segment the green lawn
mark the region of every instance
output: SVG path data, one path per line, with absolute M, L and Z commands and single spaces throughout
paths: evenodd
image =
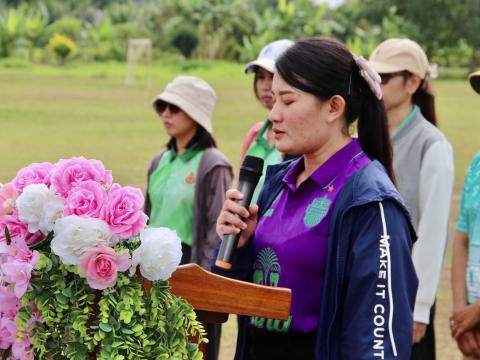
M 145 188 L 147 164 L 154 154 L 159 151 L 166 140 L 160 120 L 151 109 L 150 101 L 176 74 L 185 73 L 203 77 L 217 90 L 218 103 L 214 116 L 214 131 L 220 148 L 237 168 L 242 140 L 248 128 L 255 122 L 264 119 L 268 113 L 257 104 L 252 91 L 252 77 L 243 75 L 242 66 L 235 64 L 202 62 L 199 67 L 186 71 L 179 66 L 168 64 L 156 64 L 152 66 L 149 80 L 147 68 L 139 68 L 140 78 L 136 85 L 128 87 L 123 85 L 125 66 L 119 63 L 83 65 L 71 65 L 65 68 L 35 66 L 15 69 L 0 68 L 0 182 L 6 182 L 13 178 L 18 169 L 32 162 L 52 161 L 77 155 L 103 160 L 107 168 L 112 169 L 115 181 Z M 465 172 L 471 158 L 480 148 L 479 138 L 480 128 L 480 97 L 473 92 L 466 81 L 436 81 L 438 111 L 441 127 L 454 146 L 456 166 L 456 180 L 452 218 L 456 218 L 459 197 Z M 438 298 L 437 332 L 439 359 L 461 359 L 449 337 L 447 322 L 451 305 L 449 285 L 450 251 L 448 252 Z M 235 322 L 231 320 L 224 331 L 225 348 L 222 353 L 222 359 L 231 359 Z

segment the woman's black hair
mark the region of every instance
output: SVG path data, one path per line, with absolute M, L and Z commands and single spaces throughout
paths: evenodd
M 199 125 L 198 125 L 196 131 L 194 135 L 187 144 L 186 147 L 188 149 L 194 146 L 199 150 L 204 150 L 211 147 L 216 148 L 217 146 L 215 141 L 213 137 L 206 129 Z M 167 144 L 167 148 L 171 150 L 177 151 L 176 141 L 175 138 L 171 137 Z
M 414 93 L 411 101 L 419 107 L 423 116 L 431 123 L 435 126 L 438 126 L 438 119 L 436 114 L 435 105 L 435 100 L 434 95 L 427 91 L 427 87 L 430 86 L 428 79 L 424 79 L 415 93 Z
M 438 126 L 438 120 L 436 115 L 435 104 L 435 100 L 434 96 L 427 89 L 431 86 L 430 81 L 427 76 L 427 78 L 421 80 L 419 87 L 413 95 L 412 98 L 412 102 L 419 107 L 422 114 L 427 120 L 435 126 Z M 413 74 L 407 70 L 401 72 L 405 84 Z
M 277 72 L 287 83 L 296 88 L 314 95 L 321 100 L 325 101 L 336 95 L 342 96 L 346 103 L 346 121 L 348 127 L 358 119 L 357 128 L 359 141 L 362 148 L 369 157 L 377 160 L 382 163 L 391 179 L 395 181 L 392 163 L 392 152 L 385 109 L 382 101 L 377 99 L 364 79 L 360 76 L 359 69 L 351 53 L 343 43 L 331 38 L 318 37 L 299 40 L 280 57 L 276 63 Z

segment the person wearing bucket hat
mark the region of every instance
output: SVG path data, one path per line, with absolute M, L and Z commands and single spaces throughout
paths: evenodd
M 414 246 L 413 259 L 419 280 L 419 284 L 414 311 L 414 344 L 411 358 L 424 360 L 435 359 L 435 337 L 434 333 L 435 295 L 439 283 L 447 241 L 451 198 L 453 187 L 454 168 L 452 147 L 443 134 L 436 126 L 437 120 L 435 112 L 434 97 L 430 80 L 430 67 L 427 56 L 419 44 L 409 39 L 392 38 L 382 42 L 372 53 L 368 62 L 380 74 L 383 100 L 387 114 L 390 135 L 393 147 L 393 163 L 399 191 L 405 201 L 410 212 L 413 224 L 418 235 L 418 239 Z
M 251 61 L 245 66 L 244 70 L 246 74 L 255 73 L 253 84 L 254 93 L 257 99 L 266 109 L 271 110 L 273 106 L 274 100 L 271 90 L 273 75 L 276 70 L 275 63 L 276 59 L 295 43 L 287 39 L 282 39 L 267 44 L 260 52 L 256 60 Z M 271 122 L 267 119 L 263 121 L 256 123 L 248 132 L 242 145 L 240 164 L 242 163 L 245 156 L 250 155 L 259 157 L 264 160 L 264 167 L 262 176 L 257 186 L 252 199 L 252 203 L 256 203 L 265 179 L 266 169 L 269 165 L 273 165 L 279 163 L 286 157 L 275 148 Z
M 480 311 L 480 279 L 478 275 L 480 271 L 480 214 L 478 210 L 480 206 L 480 152 L 474 156 L 467 172 L 462 193 L 460 207 L 453 244 L 452 261 L 452 280 L 453 310 L 450 319 L 451 335 L 455 339 L 460 350 L 464 355 L 466 359 L 480 359 Z M 480 94 L 480 70 L 469 75 L 470 84 L 475 91 Z
M 165 131 L 170 137 L 166 147 L 152 160 L 148 170 L 148 182 L 145 207 L 145 211 L 149 217 L 149 226 L 168 227 L 176 231 L 182 241 L 182 263 L 196 263 L 207 269 L 210 268 L 211 257 L 219 238 L 215 231 L 216 218 L 222 207 L 225 191 L 230 188 L 233 175 L 231 165 L 225 156 L 217 148 L 213 137 L 212 116 L 216 101 L 216 94 L 210 85 L 202 79 L 191 76 L 178 76 L 166 86 L 165 90 L 153 99 L 152 105 L 154 110 L 162 120 Z M 208 335 L 207 360 L 216 360 L 218 356 L 221 328 L 220 324 L 208 324 L 206 329 Z

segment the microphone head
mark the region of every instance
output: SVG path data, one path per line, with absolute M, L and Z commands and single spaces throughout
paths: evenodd
M 247 181 L 255 184 L 256 185 L 261 177 L 264 164 L 264 160 L 261 158 L 253 156 L 246 156 L 242 165 L 240 169 L 239 180 L 242 181 Z

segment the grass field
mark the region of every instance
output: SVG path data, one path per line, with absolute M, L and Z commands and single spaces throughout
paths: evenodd
M 203 77 L 217 90 L 218 103 L 214 116 L 214 130 L 220 149 L 229 157 L 237 169 L 241 143 L 248 128 L 255 122 L 264 119 L 267 114 L 256 102 L 252 92 L 251 77 L 243 75 L 241 65 L 222 63 L 199 63 L 199 67 L 189 70 L 173 64 L 155 64 L 149 74 L 145 68 L 139 68 L 140 79 L 136 85 L 128 87 L 123 86 L 124 65 L 119 63 L 70 66 L 62 69 L 58 68 L 30 66 L 22 68 L 4 68 L 0 65 L 0 182 L 6 182 L 13 178 L 18 169 L 32 162 L 51 161 L 78 155 L 102 160 L 108 168 L 112 169 L 115 181 L 144 188 L 146 184 L 146 168 L 149 161 L 167 140 L 160 121 L 151 109 L 150 101 L 176 74 L 185 73 Z M 480 148 L 479 134 L 480 130 L 480 98 L 471 90 L 466 81 L 436 81 L 438 111 L 441 128 L 450 140 L 455 150 L 456 174 L 452 219 L 456 218 L 463 178 L 470 160 Z M 451 308 L 450 277 L 450 250 L 449 246 L 437 300 L 437 343 L 439 359 L 462 359 L 450 337 L 447 323 Z M 224 329 L 221 359 L 231 359 L 234 346 L 235 321 L 232 316 Z

